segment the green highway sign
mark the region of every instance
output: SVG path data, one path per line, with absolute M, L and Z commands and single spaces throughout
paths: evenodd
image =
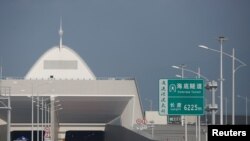
M 204 83 L 202 79 L 160 79 L 159 82 L 159 111 L 160 115 L 203 115 L 204 111 Z

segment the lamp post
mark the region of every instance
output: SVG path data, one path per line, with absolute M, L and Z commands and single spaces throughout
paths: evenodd
M 11 89 L 8 87 L 4 87 L 4 89 L 1 88 L 3 87 L 0 87 L 0 110 L 2 109 L 7 110 L 7 131 L 6 136 L 7 136 L 6 140 L 9 141 L 11 141 L 11 102 L 10 95 Z M 3 89 L 5 91 L 2 91 Z M 1 101 L 2 100 L 4 101 Z
M 6 137 L 7 141 L 12 141 L 10 140 L 11 134 L 11 128 L 10 130 L 11 126 L 10 123 L 11 125 L 11 109 L 10 98 L 9 96 L 5 97 L 0 96 L 0 111 L 2 109 L 7 110 L 7 134 L 6 132 L 7 139 Z M 7 106 L 6 103 L 2 102 L 1 100 L 7 100 Z
M 224 100 L 225 106 L 224 104 L 225 108 L 225 124 L 228 124 L 228 104 L 227 106 L 228 102 L 228 98 L 225 96 L 223 100 Z M 218 98 L 221 98 L 219 95 Z
M 153 140 L 154 137 L 154 121 L 152 120 L 150 121 L 149 121 L 151 125 L 151 134 Z
M 34 98 L 34 88 L 38 89 L 40 87 L 51 83 L 51 81 L 45 83 L 41 83 L 35 84 L 33 82 L 29 85 L 25 84 L 19 84 L 18 81 L 13 81 L 13 84 L 26 86 L 30 86 L 31 84 L 31 141 L 35 140 L 34 139 L 34 101 L 35 103 Z M 39 135 L 38 125 L 39 127 L 39 121 L 37 121 L 37 136 L 38 134 L 37 138 Z M 38 111 L 37 115 L 37 117 L 38 115 L 37 120 L 39 120 L 39 108 L 37 108 L 37 113 Z M 38 97 L 38 92 L 37 94 L 37 99 Z M 24 91 L 26 90 L 21 90 Z M 38 141 L 38 138 L 37 139 Z
M 43 134 L 44 126 L 44 110 L 42 110 L 42 126 L 41 124 L 42 130 L 42 141 L 44 141 L 44 132 Z M 41 105 L 43 109 L 44 105 L 44 97 L 42 97 L 42 101 L 41 99 L 42 105 Z
M 220 113 L 221 117 L 220 115 L 220 124 L 223 125 L 223 99 L 222 101 L 223 95 L 223 80 L 224 82 L 223 73 L 223 41 L 227 40 L 227 39 L 223 37 L 219 37 L 220 45 L 220 94 L 221 98 L 220 105 L 221 108 Z
M 40 125 L 40 117 L 39 119 L 40 115 L 39 117 L 40 109 L 40 105 L 39 105 L 42 100 L 40 100 L 40 95 L 38 94 L 38 90 L 37 92 L 37 141 L 41 140 L 40 139 L 39 129 Z M 36 85 L 36 86 L 37 91 L 39 87 L 40 88 L 42 86 L 47 85 L 52 83 L 50 80 L 49 82 L 38 84 L 40 85 Z M 41 131 L 43 132 L 43 130 Z M 43 133 L 42 134 L 43 137 Z M 32 97 L 33 99 L 33 96 Z M 32 111 L 33 113 L 33 110 Z
M 46 98 L 42 97 L 41 104 L 39 109 L 42 111 L 42 116 L 41 114 L 42 118 L 42 124 L 41 122 L 42 131 L 42 141 L 46 138 L 44 138 L 44 133 L 45 127 L 49 127 L 49 125 L 48 125 L 50 121 L 49 119 L 50 115 L 50 108 L 49 108 L 52 103 L 48 103 L 47 101 L 51 98 Z M 63 108 L 60 108 L 61 104 L 59 104 L 54 107 L 59 107 L 59 108 L 55 110 L 60 110 Z M 58 100 L 56 100 L 54 103 L 61 102 Z M 48 130 L 48 128 L 45 129 Z
M 40 123 L 39 118 L 39 96 L 37 92 L 37 141 L 39 141 L 39 121 Z
M 245 100 L 246 110 L 245 108 L 246 112 L 245 110 L 246 114 L 246 125 L 248 125 L 248 97 L 246 97 L 248 96 L 244 97 L 240 95 L 237 95 L 237 97 L 242 99 Z
M 39 105 L 42 100 L 40 100 L 40 96 L 37 91 L 36 97 L 37 95 L 36 101 L 37 99 L 37 106 L 36 104 L 37 108 L 37 141 L 41 140 L 40 139 L 40 130 L 39 132 L 40 128 L 39 130 L 40 124 L 40 114 L 39 116 L 40 110 L 40 105 Z M 36 89 L 38 89 L 40 87 L 48 84 L 52 82 L 50 80 L 49 83 L 42 83 L 38 85 L 36 85 Z M 33 97 L 33 91 L 32 93 L 32 100 L 33 102 L 34 97 L 33 99 L 34 95 Z M 32 117 L 34 113 L 33 112 L 33 108 L 32 109 Z M 34 125 L 33 126 L 33 121 L 32 123 L 32 129 Z M 32 92 L 33 90 L 33 85 L 32 87 Z M 32 108 L 33 106 L 33 104 L 32 102 Z M 32 139 L 33 141 L 33 136 Z M 33 120 L 33 118 L 31 119 Z M 43 132 L 42 135 L 43 136 Z M 43 139 L 43 137 L 41 138 Z M 33 133 L 33 130 L 32 131 Z
M 181 69 L 182 71 L 182 75 L 181 75 L 183 79 L 184 77 L 184 71 L 190 72 L 198 76 L 198 78 L 202 78 L 206 80 L 207 81 L 209 81 L 209 79 L 203 75 L 201 75 L 199 66 L 198 68 L 198 72 L 196 72 L 192 70 L 184 68 L 186 66 L 184 65 L 179 66 L 181 67 L 177 66 L 171 66 L 176 69 Z M 200 116 L 196 116 L 198 117 L 198 140 L 200 141 L 201 140 L 200 135 Z M 196 124 L 197 126 L 197 122 L 196 120 Z M 178 75 L 177 76 L 178 78 Z
M 182 64 L 178 66 L 171 66 L 176 69 L 181 69 L 181 77 L 183 80 L 184 76 L 184 67 L 186 67 L 186 65 L 184 64 Z M 183 127 L 183 122 L 185 126 L 185 141 L 189 140 L 187 138 L 187 123 L 186 119 L 187 121 L 186 116 L 184 116 L 184 122 L 183 121 L 182 119 L 182 125 Z
M 201 78 L 207 81 L 209 81 L 209 79 L 205 76 L 199 73 L 199 69 L 201 68 L 198 68 L 198 72 L 193 71 L 185 68 L 183 68 L 183 71 L 185 71 L 198 75 L 198 78 Z M 178 69 L 182 69 L 180 67 L 176 66 L 172 66 L 172 68 Z M 176 77 L 183 77 L 180 75 L 176 75 Z M 183 78 L 185 78 L 184 76 Z
M 31 134 L 31 141 L 33 141 L 34 135 L 34 112 L 33 114 L 34 110 L 33 100 L 34 102 L 33 95 L 34 91 L 33 84 L 32 82 L 32 86 L 31 99 L 31 106 L 32 104 L 31 109 L 31 131 L 32 129 Z
M 47 123 L 43 121 L 45 120 L 46 122 L 46 101 L 50 98 L 46 98 L 42 97 L 41 96 L 41 101 L 40 98 L 38 100 L 37 98 L 37 103 L 38 113 L 39 113 L 41 109 L 42 114 L 41 112 L 41 119 L 42 117 L 41 122 L 41 132 L 42 130 L 41 135 L 42 141 L 44 140 L 44 132 L 43 134 L 44 127 L 44 123 Z M 38 120 L 39 122 L 37 123 L 40 123 L 39 117 Z M 40 139 L 39 136 L 37 139 L 41 140 Z M 38 129 L 40 127 L 38 124 Z M 40 106 L 40 101 L 41 103 L 41 104 Z M 45 118 L 44 116 L 45 113 Z
M 224 82 L 223 73 L 223 42 L 227 40 L 226 38 L 221 36 L 222 37 L 218 37 L 220 38 L 218 39 L 220 43 L 220 51 L 218 51 L 220 54 L 220 80 L 219 78 L 220 84 L 220 96 L 223 97 L 223 80 Z M 220 124 L 223 125 L 223 101 L 221 98 L 220 103 Z M 206 46 L 200 45 L 198 46 L 204 48 L 208 49 Z
M 232 55 L 229 54 L 215 49 L 213 49 L 203 45 L 199 45 L 198 47 L 209 50 L 219 53 L 232 58 L 232 123 L 234 126 L 235 122 L 235 73 L 238 69 L 242 67 L 247 66 L 246 63 L 245 63 L 239 59 L 235 57 L 235 51 L 233 47 L 232 51 Z M 241 64 L 240 65 L 236 67 L 235 66 L 235 61 L 236 61 Z M 220 112 L 222 108 L 223 110 L 223 106 L 220 107 Z M 220 115 L 220 118 L 224 117 L 222 116 L 224 115 Z M 220 100 L 223 104 L 223 100 L 221 99 Z M 220 95 L 221 97 L 223 96 L 221 95 Z
M 226 122 L 225 120 L 226 124 L 228 124 L 228 119 L 227 121 L 228 117 L 228 109 L 227 105 L 228 101 L 227 97 L 225 97 L 226 108 L 225 111 L 226 109 L 225 115 L 226 113 L 226 120 L 225 118 Z
M 54 124 L 54 116 L 55 118 L 54 112 L 60 110 L 64 109 L 60 107 L 61 105 L 62 104 L 55 105 L 56 102 L 59 102 L 59 100 L 55 100 L 55 97 L 53 96 L 48 97 L 50 98 L 46 98 L 50 100 L 50 103 L 47 102 L 45 98 L 45 100 L 42 100 L 42 104 L 40 105 L 43 105 L 43 102 L 45 102 L 45 106 L 39 106 L 40 102 L 38 99 L 38 102 L 37 107 L 39 107 L 39 110 L 45 111 L 45 117 L 45 122 L 49 123 L 47 124 L 48 128 L 46 128 L 46 133 L 49 133 L 47 134 L 46 134 L 46 138 L 42 137 L 42 138 L 46 140 L 50 140 L 54 141 L 55 140 L 54 129 L 55 129 Z M 43 119 L 42 121 L 42 125 L 44 125 L 43 123 Z M 43 118 L 43 114 L 42 112 L 42 116 Z M 44 130 L 43 128 L 42 132 Z M 46 114 L 47 113 L 48 111 L 48 114 Z M 48 130 L 49 128 L 49 132 Z M 39 119 L 38 120 L 39 122 Z M 50 136 L 47 136 L 48 135 Z
M 34 91 L 34 85 L 35 84 L 31 83 L 31 141 L 33 141 L 34 135 L 34 112 L 33 114 L 34 110 L 34 104 L 33 106 L 34 98 L 33 100 L 34 95 L 33 97 Z M 17 81 L 13 81 L 13 85 L 14 84 L 18 85 L 18 82 Z M 20 84 L 23 85 L 25 84 Z

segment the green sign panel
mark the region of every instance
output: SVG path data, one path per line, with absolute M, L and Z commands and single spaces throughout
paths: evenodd
M 160 79 L 159 82 L 159 113 L 162 115 L 202 115 L 204 112 L 204 85 L 203 80 L 199 79 Z

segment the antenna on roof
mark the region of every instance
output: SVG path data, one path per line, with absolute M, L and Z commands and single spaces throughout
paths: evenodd
M 63 35 L 62 24 L 62 16 L 60 19 L 60 26 L 59 33 L 60 39 L 59 50 L 61 50 L 62 46 L 62 39 Z

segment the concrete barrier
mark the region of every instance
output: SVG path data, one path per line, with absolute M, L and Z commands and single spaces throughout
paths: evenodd
M 151 139 L 141 135 L 135 132 L 121 126 L 117 125 L 106 125 L 105 130 L 105 141 L 157 141 L 152 139 Z

